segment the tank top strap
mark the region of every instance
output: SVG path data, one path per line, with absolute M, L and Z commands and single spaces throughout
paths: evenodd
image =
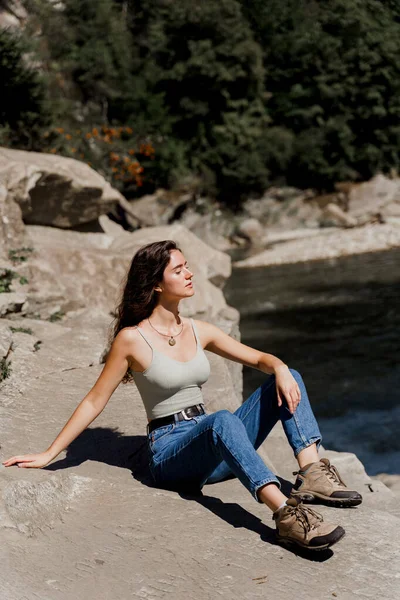
M 198 346 L 199 344 L 200 346 L 200 342 L 196 326 L 193 319 L 191 317 L 190 320 L 195 337 Z
M 140 329 L 138 326 L 135 326 L 139 333 L 149 346 L 153 352 L 153 348 L 147 338 L 144 334 Z

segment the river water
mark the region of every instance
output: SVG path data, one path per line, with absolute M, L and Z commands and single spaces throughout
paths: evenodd
M 240 326 L 243 343 L 277 356 L 302 374 L 316 416 L 319 423 L 325 448 L 356 453 L 370 475 L 381 473 L 400 473 L 400 249 L 389 250 L 333 259 L 257 268 L 235 268 L 224 290 L 228 303 L 237 308 L 241 314 Z M 258 370 L 244 367 L 244 399 L 263 382 L 265 375 Z

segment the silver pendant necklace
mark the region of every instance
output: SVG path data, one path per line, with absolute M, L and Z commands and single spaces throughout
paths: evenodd
M 176 340 L 174 338 L 178 336 L 182 333 L 183 329 L 183 320 L 182 322 L 182 326 L 180 332 L 177 334 L 176 335 L 164 334 L 158 331 L 151 323 L 149 318 L 148 317 L 148 321 L 150 325 L 155 331 L 161 335 L 171 338 L 168 341 L 168 342 L 170 346 L 174 346 L 176 344 Z

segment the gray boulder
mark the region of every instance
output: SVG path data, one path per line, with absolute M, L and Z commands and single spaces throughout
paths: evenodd
M 378 174 L 370 180 L 359 184 L 352 185 L 348 190 L 348 210 L 349 216 L 357 220 L 360 225 L 370 221 L 378 219 L 384 223 L 385 217 L 400 216 L 400 178 L 388 178 L 382 174 Z
M 94 221 L 102 214 L 109 212 L 119 203 L 125 200 L 120 193 L 116 190 L 98 173 L 81 161 L 56 155 L 15 150 L 2 147 L 0 151 L 0 187 L 5 188 L 8 196 L 20 206 L 24 222 L 30 224 L 50 225 L 62 228 L 67 228 Z
M 27 226 L 29 242 L 35 251 L 26 263 L 24 274 L 28 278 L 27 292 L 28 298 L 24 314 L 31 317 L 38 314 L 47 319 L 54 313 L 73 311 L 89 306 L 101 308 L 110 311 L 115 307 L 120 293 L 120 285 L 135 252 L 146 243 L 163 239 L 174 239 L 182 249 L 194 273 L 194 283 L 197 293 L 187 301 L 184 309 L 187 315 L 202 314 L 214 319 L 227 306 L 221 289 L 231 271 L 231 262 L 229 256 L 206 245 L 193 234 L 181 225 L 141 229 L 131 233 L 114 231 L 115 237 L 106 233 L 85 233 L 74 231 L 63 231 L 53 228 L 38 226 Z

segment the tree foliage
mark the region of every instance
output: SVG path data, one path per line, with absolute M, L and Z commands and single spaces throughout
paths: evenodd
M 2 89 L 0 96 L 0 123 L 2 139 L 7 139 L 10 144 L 22 145 L 27 148 L 36 149 L 42 128 L 50 123 L 50 119 L 48 112 L 47 98 L 45 81 L 41 78 L 30 63 L 32 56 L 28 53 L 31 49 L 27 43 L 19 36 L 14 35 L 4 29 L 0 29 L 0 78 Z
M 98 119 L 100 114 L 102 119 L 120 118 L 124 119 L 125 115 L 119 115 L 116 107 L 120 105 L 122 98 L 129 94 L 131 85 L 132 55 L 131 38 L 127 25 L 126 17 L 117 3 L 112 0 L 100 0 L 96 2 L 89 0 L 64 0 L 62 10 L 56 10 L 48 0 L 31 0 L 27 3 L 34 18 L 31 25 L 32 34 L 40 27 L 41 33 L 45 48 L 46 66 L 58 85 L 58 92 L 88 108 L 85 114 L 89 121 L 91 117 Z
M 243 9 L 264 52 L 265 84 L 272 97 L 268 100 L 268 109 L 274 124 L 288 131 L 293 137 L 293 154 L 286 173 L 288 181 L 303 186 L 312 185 L 325 188 L 338 179 L 368 178 L 375 172 L 399 167 L 400 117 L 400 49 L 399 2 L 382 2 L 378 0 L 300 0 L 292 0 L 282 3 L 277 0 L 250 0 L 243 3 Z
M 395 0 L 266 0 L 147 0 L 64 0 L 61 9 L 47 0 L 24 0 L 31 16 L 25 35 L 35 40 L 40 76 L 28 66 L 22 40 L 2 31 L 0 37 L 0 77 L 8 84 L 0 102 L 0 124 L 10 132 L 9 144 L 18 147 L 32 147 L 44 125 L 53 121 L 52 134 L 42 138 L 42 149 L 81 157 L 91 163 L 129 195 L 152 192 L 158 186 L 173 186 L 190 173 L 202 182 L 203 190 L 234 204 L 247 195 L 260 192 L 269 184 L 282 183 L 328 190 L 337 180 L 370 178 L 375 172 L 399 168 L 400 120 L 400 4 Z M 154 149 L 150 155 L 141 153 L 140 147 Z M 103 132 L 114 131 L 122 132 L 120 137 Z M 113 158 L 120 155 L 121 165 Z M 65 133 L 54 136 L 61 129 Z
M 257 149 L 258 141 L 268 121 L 262 101 L 264 75 L 261 50 L 241 12 L 240 4 L 235 0 L 204 0 L 196 5 L 190 0 L 140 0 L 131 3 L 132 17 L 131 28 L 136 49 L 136 74 L 146 80 L 148 92 L 162 98 L 168 110 L 168 138 L 183 140 L 187 149 L 186 167 L 202 174 L 205 185 L 222 195 L 232 196 L 233 189 L 237 196 L 256 187 L 261 188 L 268 182 L 268 171 Z

